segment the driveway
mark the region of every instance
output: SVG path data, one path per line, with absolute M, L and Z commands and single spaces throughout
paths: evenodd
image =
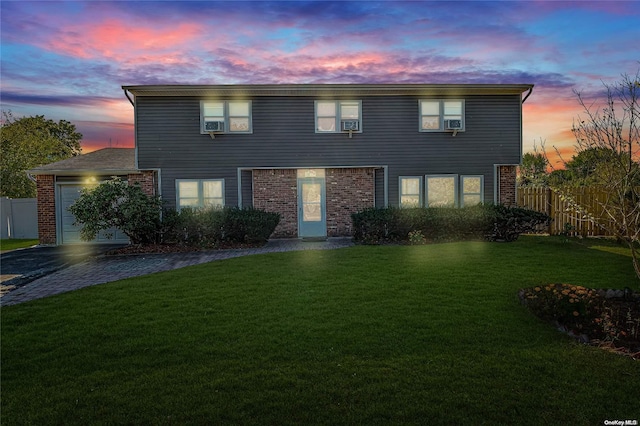
M 11 251 L 0 254 L 0 281 L 3 287 L 8 286 L 19 286 L 73 264 L 81 262 L 89 258 L 103 253 L 113 248 L 123 246 L 114 244 L 90 245 L 60 246 L 39 246 Z

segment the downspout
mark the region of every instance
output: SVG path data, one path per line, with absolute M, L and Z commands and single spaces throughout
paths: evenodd
M 125 95 L 130 102 L 133 107 L 135 108 L 135 104 L 131 97 L 130 97 L 128 92 L 125 88 L 124 90 L 123 88 Z
M 136 169 L 139 169 L 138 160 L 138 150 L 137 137 L 136 114 L 136 108 L 135 101 L 129 96 L 129 92 L 123 86 L 123 90 L 125 95 L 133 107 L 134 109 L 134 164 Z
M 524 104 L 525 102 L 532 93 L 533 89 L 533 86 L 531 86 L 527 94 L 524 98 L 523 100 L 522 98 L 521 104 Z

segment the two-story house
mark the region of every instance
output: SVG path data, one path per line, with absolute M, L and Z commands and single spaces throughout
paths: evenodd
M 516 168 L 522 157 L 522 105 L 534 87 L 529 84 L 346 84 L 304 85 L 126 86 L 122 87 L 133 108 L 135 124 L 135 149 L 106 149 L 30 171 L 37 175 L 41 242 L 59 244 L 78 241 L 71 219 L 64 211 L 86 179 L 99 181 L 115 174 L 143 184 L 147 191 L 159 193 L 169 207 L 248 206 L 281 213 L 281 219 L 275 237 L 314 237 L 351 235 L 351 214 L 371 206 L 466 206 L 481 202 L 515 204 L 516 194 Z

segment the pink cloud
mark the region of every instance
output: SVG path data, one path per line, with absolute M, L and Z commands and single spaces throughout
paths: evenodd
M 87 22 L 76 25 L 68 25 L 54 36 L 43 42 L 45 48 L 62 54 L 84 59 L 103 58 L 119 60 L 135 58 L 141 54 L 148 58 L 162 59 L 171 62 L 175 56 L 181 56 L 180 51 L 195 40 L 203 32 L 199 23 L 184 23 L 174 26 L 165 26 L 159 25 L 144 27 L 124 23 L 113 19 L 109 19 L 97 24 Z

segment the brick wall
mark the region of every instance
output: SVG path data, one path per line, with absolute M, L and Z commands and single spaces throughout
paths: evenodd
M 498 204 L 512 205 L 515 206 L 517 202 L 516 197 L 516 165 L 504 165 L 498 167 L 499 181 L 499 185 Z
M 297 171 L 294 169 L 279 169 L 275 170 L 253 170 L 253 207 L 267 211 L 280 213 L 281 217 L 279 224 L 274 232 L 273 237 L 280 238 L 292 238 L 297 237 L 298 231 L 297 200 Z
M 354 168 L 326 170 L 326 200 L 327 232 L 328 236 L 352 236 L 352 223 L 351 214 L 366 208 L 374 207 L 374 169 Z
M 352 235 L 352 227 L 351 214 L 368 207 L 374 207 L 374 169 L 349 168 L 347 169 L 327 169 L 325 173 L 326 189 L 326 210 L 327 236 L 347 236 Z M 298 208 L 297 171 L 293 169 L 279 169 L 275 170 L 253 170 L 253 207 L 281 214 L 281 220 L 273 235 L 277 238 L 294 238 L 298 236 Z
M 133 174 L 129 174 L 127 177 L 129 184 L 132 185 L 138 182 L 146 195 L 153 195 L 157 194 L 156 180 L 154 171 L 142 171 L 144 172 Z
M 53 175 L 36 175 L 37 199 L 38 231 L 40 244 L 56 244 L 56 223 L 55 200 L 55 179 Z
M 51 175 L 36 175 L 37 199 L 38 231 L 40 244 L 57 244 L 55 193 L 55 176 Z M 139 182 L 144 192 L 149 195 L 157 194 L 155 171 L 143 171 L 145 172 L 134 174 L 129 174 L 127 178 L 130 184 Z

